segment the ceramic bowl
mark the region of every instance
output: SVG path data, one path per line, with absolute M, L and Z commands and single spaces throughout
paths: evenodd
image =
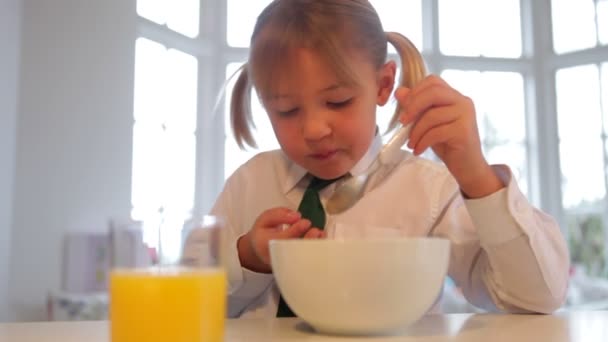
M 449 263 L 450 244 L 448 240 L 439 238 L 389 238 L 383 239 L 354 239 L 350 240 L 306 239 L 274 240 L 270 242 L 270 252 L 273 272 L 282 295 L 296 315 L 308 323 L 318 332 L 343 335 L 380 335 L 398 333 L 423 316 L 434 304 L 441 292 Z

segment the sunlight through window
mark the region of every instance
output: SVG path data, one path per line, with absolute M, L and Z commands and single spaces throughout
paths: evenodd
M 194 200 L 195 160 L 195 140 L 197 101 L 197 62 L 194 57 L 174 49 L 167 50 L 164 46 L 141 37 L 136 43 L 134 106 L 132 185 L 132 218 L 144 222 L 145 241 L 152 247 L 157 247 L 159 226 L 173 226 L 168 231 L 180 231 L 182 223 L 192 209 Z

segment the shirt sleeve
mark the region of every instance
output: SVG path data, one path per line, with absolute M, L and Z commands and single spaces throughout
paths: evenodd
M 448 273 L 462 289 L 465 296 L 472 304 L 490 311 L 551 313 L 561 306 L 565 300 L 568 284 L 569 255 L 566 243 L 556 221 L 550 216 L 532 206 L 518 188 L 508 167 L 501 165 L 492 167 L 506 186 L 502 189 L 484 198 L 464 200 L 452 178 L 446 180 L 439 197 L 440 209 L 433 235 L 446 237 L 451 240 L 451 261 Z
M 224 233 L 222 239 L 223 245 L 224 265 L 226 269 L 228 284 L 228 317 L 238 317 L 245 311 L 251 309 L 250 305 L 256 305 L 261 297 L 272 284 L 273 278 L 272 274 L 264 274 L 251 271 L 242 267 L 238 256 L 237 243 L 238 239 L 247 232 L 248 228 L 243 227 L 241 220 L 242 215 L 237 215 L 246 208 L 239 208 L 240 201 L 236 200 L 235 194 L 238 188 L 238 180 L 231 176 L 218 197 L 210 213 L 222 217 L 225 221 Z M 190 255 L 190 259 L 196 259 L 197 241 L 198 232 L 194 229 L 187 238 L 184 247 L 184 255 Z

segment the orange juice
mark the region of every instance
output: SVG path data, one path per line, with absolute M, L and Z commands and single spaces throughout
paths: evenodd
M 214 342 L 223 340 L 226 309 L 226 276 L 224 270 L 211 268 L 198 270 L 150 268 L 139 270 L 116 270 L 111 273 L 110 286 L 110 321 L 112 342 L 133 342 L 204 341 Z

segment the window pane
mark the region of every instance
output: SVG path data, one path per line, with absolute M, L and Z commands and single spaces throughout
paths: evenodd
M 482 56 L 493 57 L 509 57 L 516 58 L 522 56 L 521 12 L 520 12 L 520 0 L 498 1 L 488 1 L 480 0 L 480 11 L 484 14 L 479 16 L 480 22 L 480 26 L 478 29 L 481 44 L 479 48 Z
M 164 111 L 165 103 L 163 94 L 164 88 L 164 69 L 166 54 L 166 50 L 164 46 L 160 44 L 144 38 L 138 38 L 136 41 L 135 66 L 134 103 L 134 119 L 139 122 L 147 122 L 161 125 L 164 119 Z
M 571 263 L 575 267 L 573 277 L 580 279 L 576 283 L 580 284 L 582 280 L 592 288 L 601 284 L 596 277 L 608 277 L 606 266 L 606 260 L 605 256 L 606 252 L 605 244 L 606 238 L 606 222 L 605 209 L 602 203 L 597 203 L 586 208 L 575 208 L 566 211 L 567 226 L 569 231 L 568 235 L 569 239 L 569 250 L 571 258 Z M 571 304 L 584 306 L 590 304 L 595 307 L 594 302 L 602 302 L 603 298 L 596 296 L 585 296 L 574 296 Z M 580 285 L 573 288 L 579 291 Z M 594 290 L 588 290 L 590 294 Z
M 196 126 L 197 90 L 197 60 L 192 56 L 175 49 L 166 50 L 163 45 L 144 38 L 139 38 L 136 43 L 135 81 L 134 98 L 134 117 L 136 121 L 152 122 L 160 125 L 164 124 L 179 125 L 183 128 L 193 130 Z
M 596 46 L 597 39 L 596 34 L 595 15 L 594 0 L 552 0 L 553 39 L 554 49 L 557 54 L 562 53 L 580 50 Z
M 199 33 L 199 24 L 200 0 L 182 0 L 178 1 L 166 0 L 168 9 L 167 12 L 168 17 L 167 20 L 167 25 L 170 29 L 180 33 L 189 37 L 196 37 Z
M 478 47 L 481 43 L 478 41 L 477 28 L 477 21 L 474 16 L 468 14 L 472 11 L 466 11 L 478 1 L 473 0 L 453 1 L 439 0 L 439 39 L 441 52 L 448 55 L 477 56 L 481 54 Z
M 160 25 L 166 25 L 172 30 L 190 37 L 196 37 L 199 32 L 199 22 L 200 0 L 182 0 L 178 1 L 164 0 L 137 0 L 137 11 L 138 15 L 154 22 Z
M 416 46 L 420 50 L 422 50 L 422 17 L 421 0 L 403 0 L 399 1 L 389 0 L 374 0 L 370 1 L 379 14 L 385 31 L 393 31 L 401 33 L 408 37 Z M 390 52 L 394 53 L 395 49 L 389 44 Z
M 608 0 L 598 0 L 596 10 L 597 8 L 597 19 L 599 39 L 600 44 L 604 45 L 608 44 Z
M 524 142 L 526 135 L 525 106 L 524 93 L 524 84 L 522 75 L 518 73 L 508 72 L 481 72 L 482 83 L 480 101 L 480 108 L 487 119 L 483 124 L 484 130 L 487 134 L 486 139 L 486 144 L 490 143 L 489 139 L 490 131 L 493 140 L 492 144 L 499 145 L 512 141 L 519 142 Z
M 521 74 L 508 72 L 488 72 L 453 70 L 447 70 L 442 73 L 442 77 L 463 94 L 472 98 L 475 104 L 479 129 L 482 140 L 489 145 L 496 145 L 508 142 L 521 142 L 525 140 L 526 131 L 523 80 Z M 505 102 L 505 98 L 510 99 Z
M 523 193 L 527 193 L 528 189 L 527 182 L 526 143 L 526 131 L 524 85 L 522 74 L 509 72 L 481 72 L 481 81 L 483 85 L 481 89 L 479 110 L 483 111 L 483 121 L 479 124 L 485 132 L 483 143 L 489 163 L 501 163 L 509 165 L 513 172 Z
M 440 48 L 443 53 L 449 55 L 500 57 L 513 58 L 520 57 L 522 52 L 520 13 L 519 0 L 488 1 L 480 0 L 463 0 L 459 1 L 447 0 L 439 0 L 439 32 Z
M 227 44 L 233 47 L 248 47 L 250 42 L 251 35 L 253 31 L 257 17 L 261 12 L 272 0 L 227 0 Z
M 132 182 L 131 197 L 131 201 L 134 209 L 132 215 L 134 220 L 145 220 L 148 215 L 157 213 L 162 204 L 161 188 L 157 187 L 150 187 L 151 184 L 157 184 L 161 183 L 163 171 L 162 158 L 161 154 L 156 152 L 162 150 L 164 134 L 161 126 L 156 125 L 144 122 L 135 122 L 133 132 Z
M 526 134 L 525 103 L 523 79 L 521 74 L 509 72 L 489 72 L 454 70 L 445 70 L 441 76 L 456 89 L 465 95 L 471 97 L 475 104 L 479 132 L 485 155 L 490 163 L 500 163 L 509 165 L 522 189 L 526 194 L 528 173 L 526 162 Z
M 608 62 L 602 64 L 601 70 L 602 70 L 601 90 L 602 98 L 602 104 L 604 127 L 604 133 L 608 135 Z
M 162 149 L 164 174 L 158 186 L 162 187 L 163 203 L 163 207 L 166 212 L 174 215 L 179 214 L 186 216 L 192 208 L 194 200 L 195 156 L 196 139 L 194 133 L 186 133 L 181 130 L 168 128 L 165 132 L 165 144 Z
M 485 154 L 487 159 L 490 163 L 505 164 L 509 166 L 514 175 L 520 189 L 525 194 L 529 193 L 528 181 L 527 178 L 528 172 L 526 156 L 526 147 L 525 143 L 505 143 L 503 144 L 490 146 L 486 145 L 485 150 Z
M 138 15 L 156 23 L 163 26 L 166 22 L 166 12 L 165 5 L 166 7 L 166 2 L 162 0 L 137 0 L 137 13 Z
M 173 232 L 175 238 L 177 233 L 193 207 L 194 199 L 196 144 L 197 87 L 198 67 L 196 58 L 181 51 L 172 49 L 166 50 L 163 45 L 141 38 L 136 41 L 134 108 L 132 185 L 132 219 L 143 221 L 146 240 L 153 247 L 157 247 L 159 226 L 163 234 L 163 243 L 169 242 L 169 236 L 165 232 Z M 167 257 L 171 250 L 165 249 L 160 257 Z
M 236 78 L 231 78 L 226 87 L 225 102 L 225 128 L 226 132 L 225 149 L 225 167 L 224 174 L 226 179 L 242 164 L 259 152 L 269 150 L 278 149 L 279 145 L 276 138 L 267 114 L 258 100 L 257 94 L 252 93 L 252 101 L 251 105 L 253 120 L 256 128 L 252 130 L 253 134 L 258 146 L 258 149 L 241 150 L 235 142 L 230 123 L 229 112 L 230 114 L 229 106 L 232 94 L 232 91 Z M 229 63 L 226 69 L 227 78 L 230 78 L 234 73 L 243 63 Z
M 556 90 L 558 121 L 558 129 L 560 140 L 576 141 L 588 137 L 599 138 L 600 136 L 602 127 L 600 107 L 599 76 L 599 72 L 597 66 L 593 65 L 586 65 L 557 70 L 556 75 Z
M 562 183 L 563 205 L 566 209 L 582 206 L 587 206 L 596 201 L 602 200 L 605 195 L 605 190 L 603 152 L 602 140 L 598 137 L 585 136 L 581 133 L 580 140 L 574 140 L 570 139 L 560 142 L 560 166 L 562 173 Z
M 198 64 L 196 58 L 190 55 L 174 49 L 170 49 L 167 53 L 166 80 L 164 84 L 165 96 L 167 97 L 168 107 L 165 113 L 165 117 L 164 121 L 168 127 L 184 131 L 194 133 L 197 125 L 197 78 Z
M 556 74 L 556 86 L 557 108 L 560 142 L 560 163 L 563 179 L 563 204 L 565 208 L 570 208 L 595 201 L 604 197 L 605 193 L 604 176 L 604 156 L 602 138 L 602 119 L 600 103 L 599 80 L 599 69 L 594 65 L 581 66 L 558 70 Z
M 171 48 L 167 53 L 165 92 L 167 100 L 164 123 L 166 136 L 165 153 L 165 162 L 167 171 L 164 181 L 165 188 L 164 193 L 165 208 L 168 213 L 185 215 L 191 210 L 194 200 L 195 159 L 196 155 L 195 146 L 195 135 L 197 123 L 197 61 L 195 57 Z

